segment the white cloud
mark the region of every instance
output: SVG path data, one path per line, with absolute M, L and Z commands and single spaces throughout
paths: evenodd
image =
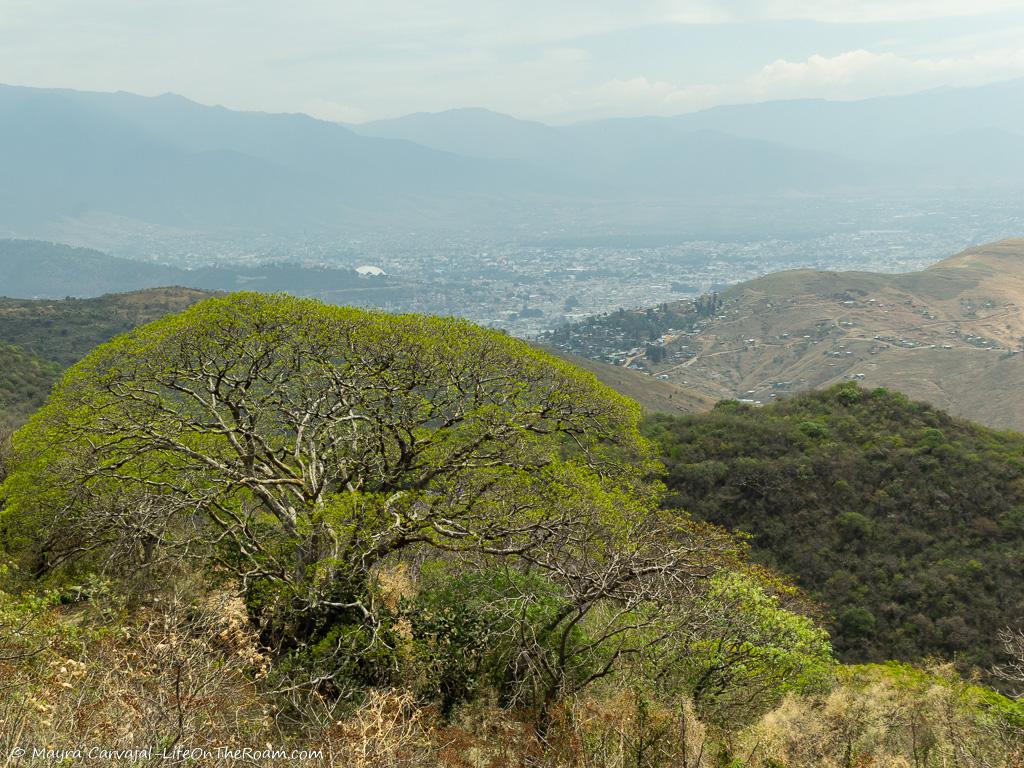
M 969 56 L 938 58 L 907 58 L 888 52 L 877 53 L 865 50 L 856 50 L 829 57 L 818 54 L 797 62 L 780 59 L 763 67 L 748 83 L 749 97 L 759 99 L 802 97 L 819 97 L 841 99 L 861 98 L 878 95 L 906 93 L 939 86 L 966 86 L 1024 76 L 1024 48 L 1009 48 Z
M 802 61 L 777 60 L 766 65 L 749 77 L 732 82 L 687 85 L 644 77 L 614 78 L 594 87 L 571 89 L 546 99 L 541 106 L 544 115 L 556 122 L 611 116 L 646 115 L 674 115 L 722 104 L 797 98 L 823 98 L 844 100 L 910 93 L 941 86 L 969 86 L 1024 76 L 1024 48 L 1008 48 L 970 56 L 937 58 L 907 58 L 892 53 L 852 50 L 832 57 L 816 54 Z

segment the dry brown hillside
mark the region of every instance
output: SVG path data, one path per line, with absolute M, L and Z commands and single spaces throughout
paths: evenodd
M 1024 238 L 975 247 L 920 272 L 896 275 L 853 272 L 786 271 L 745 283 L 726 291 L 720 315 L 696 336 L 673 341 L 696 356 L 686 360 L 654 367 L 654 374 L 667 374 L 670 381 L 700 391 L 713 398 L 739 398 L 765 402 L 790 392 L 820 387 L 853 378 L 868 387 L 885 386 L 996 428 L 1024 429 L 1024 267 Z
M 668 380 L 659 380 L 644 373 L 578 356 L 548 349 L 546 350 L 591 373 L 608 387 L 636 401 L 648 413 L 662 413 L 675 415 L 701 413 L 709 410 L 718 402 L 716 398 L 695 389 L 687 388 Z

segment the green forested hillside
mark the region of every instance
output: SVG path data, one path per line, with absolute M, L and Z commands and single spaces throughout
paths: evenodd
M 12 345 L 0 343 L 0 430 L 20 422 L 42 405 L 60 372 L 59 366 Z
M 104 296 L 95 299 L 31 300 L 0 298 L 0 428 L 18 426 L 42 405 L 62 370 L 75 363 L 95 347 L 132 328 L 184 308 L 210 295 L 206 292 L 183 288 L 158 288 L 133 293 Z
M 121 294 L 112 294 L 90 299 L 18 299 L 0 298 L 0 342 L 16 345 L 63 367 L 73 364 L 96 346 L 110 340 L 115 335 L 126 332 L 142 324 L 181 310 L 211 295 L 208 291 L 177 287 L 151 289 Z
M 886 390 L 865 391 L 850 383 L 758 408 L 723 401 L 707 415 L 680 418 L 656 417 L 647 428 L 662 444 L 673 502 L 699 517 L 752 534 L 755 557 L 792 577 L 827 607 L 836 650 L 846 661 L 877 661 L 885 658 L 916 659 L 938 655 L 987 672 L 998 656 L 998 630 L 1024 622 L 1024 435 L 991 431 Z

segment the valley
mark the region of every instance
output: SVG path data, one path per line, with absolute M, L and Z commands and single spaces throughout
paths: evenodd
M 0 10 L 0 768 L 207 766 L 239 768 L 1024 768 L 1024 4 L 1013 0 L 592 3 L 385 2 L 12 3 Z

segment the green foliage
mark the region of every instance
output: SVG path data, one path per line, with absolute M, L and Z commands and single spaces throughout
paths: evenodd
M 557 348 L 572 351 L 580 351 L 591 356 L 598 351 L 606 352 L 644 346 L 671 330 L 675 331 L 692 330 L 702 321 L 712 317 L 722 306 L 721 298 L 715 292 L 690 300 L 668 303 L 641 310 L 619 310 L 572 323 L 567 323 L 543 336 L 544 343 Z M 647 355 L 655 364 L 664 358 L 664 349 L 654 346 L 647 346 Z
M 0 429 L 19 424 L 43 404 L 60 372 L 59 366 L 38 357 L 20 348 L 0 343 Z
M 977 715 L 992 717 L 1001 723 L 1017 729 L 1024 729 L 1024 701 L 1012 699 L 989 688 L 962 680 L 950 667 L 922 668 L 905 663 L 890 661 L 880 664 L 851 666 L 842 669 L 840 680 L 842 684 L 863 690 L 880 682 L 922 696 L 933 686 L 955 690 L 964 705 Z
M 900 768 L 913 765 L 928 768 L 956 765 L 971 768 L 1018 765 L 1024 740 L 1021 704 L 963 680 L 948 666 L 921 668 L 891 663 L 841 668 L 835 688 L 819 694 L 799 697 L 791 696 L 733 741 L 741 754 L 750 754 L 755 768 L 819 766 L 838 768 L 866 765 Z
M 831 681 L 835 664 L 827 632 L 807 616 L 788 610 L 777 596 L 753 574 L 730 572 L 716 577 L 700 600 L 700 613 L 694 617 L 694 641 L 670 675 L 693 700 L 698 711 L 712 722 L 727 724 L 747 721 L 770 708 L 789 692 L 803 693 L 826 688 Z
M 45 653 L 50 650 L 81 639 L 84 631 L 73 623 L 60 621 L 55 615 L 54 607 L 67 600 L 58 590 L 13 590 L 14 580 L 7 566 L 0 566 L 0 679 L 18 681 L 22 680 L 46 662 Z
M 177 288 L 164 288 L 93 299 L 37 300 L 0 298 L 0 427 L 21 425 L 42 405 L 63 370 L 78 361 L 97 346 L 144 323 L 189 306 L 210 295 L 201 291 Z
M 638 409 L 580 371 L 508 337 L 455 320 L 365 312 L 283 297 L 242 294 L 209 301 L 105 344 L 68 372 L 49 403 L 19 432 L 0 527 L 6 553 L 28 573 L 55 573 L 59 591 L 0 591 L 0 671 L 56 701 L 46 670 L 67 665 L 80 625 L 104 627 L 80 643 L 118 660 L 131 613 L 126 586 L 143 577 L 150 585 L 188 570 L 207 589 L 236 581 L 245 600 L 187 601 L 136 630 L 139 647 L 124 651 L 140 678 L 103 705 L 152 697 L 167 670 L 188 669 L 197 690 L 217 690 L 220 670 L 253 708 L 304 728 L 317 720 L 328 732 L 349 734 L 341 754 L 378 754 L 354 737 L 423 717 L 413 698 L 446 718 L 429 736 L 446 749 L 462 740 L 453 720 L 492 701 L 534 726 L 541 750 L 583 744 L 598 765 L 813 765 L 771 756 L 797 753 L 793 732 L 838 733 L 863 756 L 882 751 L 853 715 L 870 709 L 880 724 L 912 714 L 932 731 L 935 712 L 949 711 L 959 744 L 980 744 L 992 756 L 1024 725 L 1020 704 L 954 676 L 893 665 L 837 671 L 827 632 L 810 618 L 800 595 L 766 570 L 743 563 L 743 546 L 721 529 L 665 507 L 652 445 L 638 432 Z M 1011 585 L 1024 524 L 1024 505 L 1016 496 L 1024 468 L 1024 439 L 974 428 L 892 394 L 844 386 L 758 411 L 726 402 L 707 418 L 653 421 L 650 430 L 664 445 L 674 499 L 703 517 L 749 529 L 764 560 L 807 566 L 803 582 L 831 604 L 846 653 L 883 652 L 913 579 L 956 572 L 971 589 L 961 592 L 940 580 L 909 594 L 910 611 L 936 610 L 935 629 L 944 642 L 972 629 L 960 600 L 989 584 Z M 903 746 L 900 720 L 878 743 Z M 76 662 L 75 675 L 99 675 L 104 665 Z M 584 701 L 580 692 L 597 688 L 606 698 Z M 390 697 L 403 703 L 394 711 L 377 708 Z M 997 615 L 978 598 L 978 616 Z M 854 693 L 870 703 L 859 709 L 848 701 Z
M 424 572 L 420 590 L 401 613 L 409 623 L 417 661 L 422 667 L 421 693 L 440 700 L 444 712 L 488 690 L 496 691 L 501 702 L 537 706 L 546 683 L 542 676 L 545 666 L 555 663 L 558 615 L 570 605 L 566 595 L 554 583 L 535 574 L 499 569 L 471 573 L 440 563 Z M 575 627 L 568 642 L 575 644 L 585 640 L 584 627 Z M 565 672 L 572 678 L 585 674 L 585 669 L 570 669 Z
M 859 606 L 853 606 L 843 611 L 839 616 L 837 622 L 837 631 L 841 636 L 854 640 L 871 638 L 875 632 L 877 623 L 874 614 L 867 609 Z
M 66 374 L 49 402 L 16 436 L 14 469 L 2 488 L 7 500 L 0 524 L 6 547 L 33 573 L 56 573 L 93 564 L 133 574 L 152 569 L 164 558 L 205 558 L 212 576 L 238 579 L 267 642 L 295 669 L 357 685 L 382 685 L 399 666 L 389 628 L 394 612 L 375 596 L 374 580 L 383 565 L 423 549 L 461 553 L 460 563 L 482 569 L 532 566 L 540 582 L 520 631 L 543 604 L 544 589 L 566 594 L 544 629 L 559 651 L 541 676 L 519 669 L 513 682 L 521 689 L 536 679 L 546 701 L 563 685 L 575 685 L 574 665 L 600 663 L 599 647 L 609 639 L 620 652 L 634 625 L 661 621 L 654 601 L 663 601 L 683 578 L 699 578 L 718 552 L 733 549 L 731 541 L 657 510 L 660 487 L 651 446 L 638 432 L 639 409 L 582 371 L 510 337 L 459 320 L 369 312 L 281 296 L 239 294 L 210 300 L 102 345 Z M 572 638 L 591 621 L 602 622 L 606 599 L 632 604 L 629 611 L 611 611 L 595 641 L 578 650 Z M 697 531 L 710 544 L 704 555 L 688 538 Z M 537 659 L 545 656 L 548 638 L 533 637 Z
M 755 558 L 777 571 L 795 576 L 799 585 L 828 607 L 834 643 L 846 661 L 955 657 L 963 670 L 974 666 L 986 674 L 1000 654 L 995 630 L 1024 622 L 1024 436 L 997 432 L 958 419 L 884 389 L 866 391 L 849 382 L 824 391 L 800 395 L 760 409 L 724 402 L 708 415 L 682 418 L 656 417 L 647 424 L 648 434 L 660 441 L 668 470 L 669 504 L 686 508 L 700 518 L 751 533 Z
M 209 296 L 207 292 L 183 288 L 158 288 L 134 293 L 110 295 L 92 299 L 39 300 L 0 298 L 0 342 L 16 345 L 44 359 L 55 363 L 62 369 L 74 364 L 97 346 L 109 341 L 113 337 L 171 313 L 179 311 Z

